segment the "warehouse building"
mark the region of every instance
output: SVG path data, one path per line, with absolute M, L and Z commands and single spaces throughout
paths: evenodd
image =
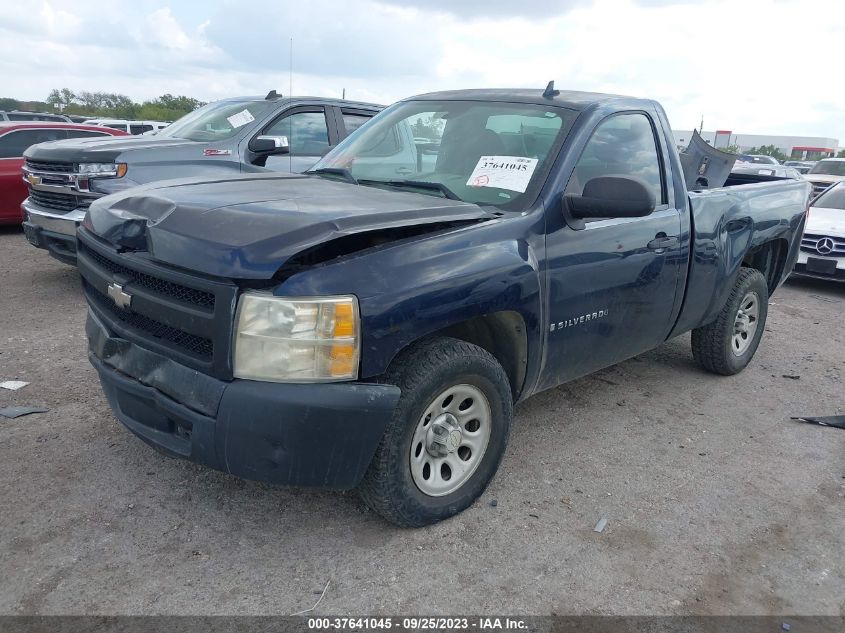
M 819 137 L 784 136 L 741 134 L 728 130 L 717 131 L 705 131 L 701 134 L 704 139 L 716 148 L 723 149 L 733 145 L 738 146 L 741 152 L 745 152 L 753 148 L 768 145 L 773 145 L 792 160 L 817 160 L 834 156 L 840 148 L 838 139 Z M 688 145 L 693 131 L 673 131 L 678 146 L 683 149 Z

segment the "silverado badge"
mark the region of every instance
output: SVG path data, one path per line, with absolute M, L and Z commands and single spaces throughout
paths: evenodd
M 608 309 L 604 309 L 569 319 L 556 323 L 550 323 L 550 331 L 552 332 L 579 324 L 606 317 L 608 314 Z

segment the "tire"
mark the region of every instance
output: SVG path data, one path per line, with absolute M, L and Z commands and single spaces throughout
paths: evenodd
M 707 325 L 693 330 L 691 335 L 692 353 L 697 363 L 706 370 L 721 375 L 734 375 L 743 370 L 754 356 L 765 328 L 768 306 L 768 286 L 765 278 L 759 270 L 748 268 L 741 268 L 729 297 L 715 321 Z M 744 327 L 746 332 L 739 331 Z M 756 310 L 751 309 L 752 304 Z
M 496 472 L 508 442 L 511 426 L 513 403 L 509 381 L 502 367 L 490 353 L 475 345 L 453 338 L 436 338 L 415 345 L 404 352 L 393 362 L 383 381 L 401 387 L 401 396 L 374 457 L 358 489 L 361 496 L 368 506 L 387 520 L 402 527 L 420 527 L 454 516 L 468 507 L 482 494 Z

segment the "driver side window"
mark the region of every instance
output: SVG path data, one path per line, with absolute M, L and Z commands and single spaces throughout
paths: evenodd
M 654 132 L 650 119 L 643 113 L 615 114 L 599 124 L 586 146 L 575 168 L 566 188 L 566 193 L 582 194 L 584 186 L 591 179 L 603 176 L 633 176 L 639 178 L 653 193 L 658 205 L 666 202 Z
M 323 111 L 316 112 L 296 112 L 273 123 L 263 134 L 274 136 L 287 136 L 291 155 L 306 155 L 319 156 L 325 153 L 329 148 L 329 139 L 325 115 Z

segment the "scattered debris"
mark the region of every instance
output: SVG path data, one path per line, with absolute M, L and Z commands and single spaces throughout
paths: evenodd
M 28 382 L 11 380 L 11 381 L 0 382 L 0 388 L 4 388 L 10 390 L 17 390 L 31 383 Z
M 490 501 L 490 506 L 492 507 L 496 507 L 498 503 L 496 499 L 494 499 Z
M 560 498 L 560 502 L 565 505 L 570 509 L 572 509 L 572 501 L 571 497 L 567 496 L 565 496 Z
M 15 418 L 35 413 L 41 413 L 48 412 L 49 408 L 26 406 L 13 406 L 0 409 L 0 416 L 8 418 Z
M 811 424 L 815 424 L 823 426 L 828 426 L 845 429 L 845 415 L 841 415 L 837 416 L 813 417 L 793 417 L 790 419 Z
M 788 623 L 784 622 L 781 627 L 783 631 L 790 631 L 791 627 L 792 626 Z
M 291 616 L 295 616 L 304 614 L 310 612 L 314 611 L 320 603 L 325 595 L 330 583 L 330 578 L 326 584 L 316 603 L 310 608 L 291 614 Z
M 783 374 L 782 377 L 785 378 L 794 380 L 798 380 L 800 379 L 800 375 L 787 374 Z
M 539 519 L 539 515 L 531 513 L 529 513 L 529 516 L 534 518 Z
M 604 530 L 606 526 L 608 521 L 607 518 L 602 517 L 599 521 L 598 521 L 593 530 L 595 532 L 600 533 Z

